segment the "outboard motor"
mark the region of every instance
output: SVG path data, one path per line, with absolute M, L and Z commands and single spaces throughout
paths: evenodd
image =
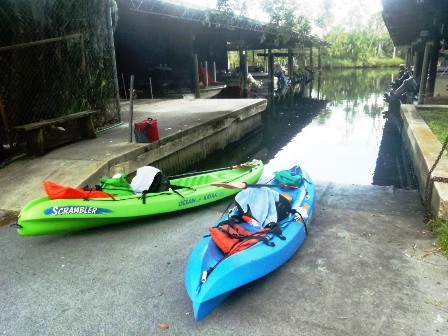
M 399 100 L 403 103 L 407 104 L 412 103 L 415 96 L 419 90 L 419 84 L 414 76 L 410 73 L 409 78 L 405 79 L 401 85 L 394 91 L 392 90 L 388 95 L 387 92 L 384 96 L 384 100 L 387 102 L 393 102 Z
M 277 89 L 275 90 L 279 96 L 283 96 L 286 94 L 288 89 L 291 84 L 289 77 L 287 77 L 282 69 L 278 69 L 274 72 L 274 76 L 277 77 Z
M 390 84 L 391 89 L 394 90 L 398 89 L 403 83 L 404 81 L 412 76 L 412 71 L 409 70 L 405 68 L 403 69 L 401 69 L 399 73 L 399 78 L 392 82 Z

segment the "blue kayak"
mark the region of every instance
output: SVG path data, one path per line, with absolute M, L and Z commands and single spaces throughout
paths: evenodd
M 200 320 L 204 318 L 225 300 L 235 289 L 262 277 L 275 270 L 284 263 L 299 249 L 307 235 L 310 226 L 314 208 L 314 187 L 309 176 L 298 165 L 290 169 L 290 171 L 303 177 L 302 182 L 298 187 L 292 188 L 275 179 L 269 182 L 270 188 L 281 194 L 288 193 L 291 198 L 293 211 L 285 218 L 278 222 L 282 231 L 282 238 L 272 233 L 268 237 L 275 247 L 260 241 L 248 248 L 230 256 L 226 256 L 217 245 L 209 234 L 205 235 L 194 248 L 188 261 L 185 274 L 185 283 L 187 292 L 192 302 L 195 319 Z M 222 223 L 234 215 L 237 210 L 235 209 L 230 214 L 226 214 L 215 224 Z M 246 229 L 254 231 L 253 226 L 241 223 Z

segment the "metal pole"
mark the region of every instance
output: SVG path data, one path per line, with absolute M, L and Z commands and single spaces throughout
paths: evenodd
M 149 77 L 150 90 L 151 94 L 151 99 L 155 99 L 153 97 L 152 82 L 150 75 Z
M 214 60 L 213 65 L 213 77 L 215 84 L 217 80 L 216 62 Z
M 133 141 L 133 126 L 132 128 L 133 122 L 133 105 L 134 87 L 134 75 L 131 75 L 130 80 L 130 105 L 129 110 L 130 114 L 129 121 L 129 129 L 130 133 L 129 142 L 132 143 Z

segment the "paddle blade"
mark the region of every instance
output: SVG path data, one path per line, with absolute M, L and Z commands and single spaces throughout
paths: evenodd
M 256 166 L 258 163 L 251 162 L 247 162 L 247 163 L 238 164 L 230 167 L 232 169 L 238 169 L 248 167 Z

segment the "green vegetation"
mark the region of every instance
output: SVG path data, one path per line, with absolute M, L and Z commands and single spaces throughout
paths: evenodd
M 332 28 L 323 38 L 332 45 L 327 51 L 323 58 L 323 66 L 336 68 L 341 67 L 366 67 L 389 66 L 397 66 L 404 61 L 400 56 L 402 51 L 398 51 L 398 57 L 393 57 L 394 53 L 394 47 L 383 21 L 380 13 L 376 13 L 369 18 L 365 24 L 355 22 L 353 23 L 345 22 Z
M 391 67 L 398 68 L 400 64 L 404 64 L 404 60 L 401 58 L 395 57 L 397 58 L 379 58 L 369 57 L 365 62 L 359 63 L 355 61 L 346 59 L 342 59 L 332 58 L 328 56 L 323 56 L 322 67 L 325 68 L 329 68 L 333 69 L 344 68 L 368 68 L 387 67 Z
M 292 36 L 298 34 L 304 38 L 313 38 L 316 34 L 312 31 L 311 27 L 318 31 L 321 38 L 332 46 L 321 48 L 322 68 L 383 67 L 396 67 L 404 62 L 404 50 L 395 49 L 380 12 L 371 13 L 367 10 L 369 2 L 365 0 L 358 0 L 355 7 L 349 9 L 346 16 L 337 19 L 334 14 L 337 7 L 332 0 L 323 0 L 322 6 L 315 6 L 312 1 L 293 2 L 286 0 L 259 0 L 260 7 L 259 12 L 264 14 L 267 19 L 268 32 L 277 34 L 276 42 L 280 45 L 287 43 Z M 210 11 L 209 19 L 229 27 L 236 18 L 249 15 L 249 10 L 254 11 L 254 7 L 248 8 L 246 2 L 239 0 L 218 0 L 217 9 Z M 305 63 L 308 57 L 305 52 L 303 56 L 296 57 L 296 64 Z M 296 46 L 295 54 L 304 51 L 304 46 Z M 314 58 L 317 59 L 317 48 L 314 48 Z M 258 60 L 254 60 L 255 66 Z
M 441 251 L 446 255 L 448 255 L 448 222 L 441 220 L 431 219 L 428 223 L 433 233 L 436 235 L 437 239 L 437 243 L 440 247 Z
M 442 144 L 444 143 L 448 136 L 448 113 L 446 109 L 428 108 L 429 109 L 423 108 L 419 108 L 418 111 L 421 116 Z
M 445 143 L 448 137 L 448 113 L 446 110 L 438 108 L 426 108 L 423 106 L 418 109 L 419 113 L 441 143 L 441 145 Z M 437 243 L 440 247 L 443 253 L 448 255 L 448 222 L 438 219 L 431 219 L 428 224 L 433 232 L 437 237 Z M 447 151 L 445 151 L 445 155 L 447 155 Z
M 240 0 L 217 0 L 215 10 L 210 10 L 206 13 L 207 18 L 205 23 L 213 22 L 231 30 L 234 29 L 234 24 L 239 18 L 248 17 L 249 11 L 255 11 L 261 15 L 265 14 L 269 18 L 266 23 L 266 28 L 261 39 L 265 40 L 268 34 L 273 34 L 275 43 L 279 45 L 283 44 L 287 44 L 290 39 L 299 35 L 304 38 L 310 35 L 311 28 L 309 20 L 301 14 L 300 7 L 296 3 L 288 0 L 260 0 L 258 9 L 252 5 L 248 6 L 248 2 Z M 254 23 L 259 22 L 254 20 Z
M 111 100 L 115 98 L 115 89 L 112 54 L 109 52 L 111 43 L 109 38 L 108 23 L 109 0 L 26 1 L 4 0 L 0 8 L 0 45 L 7 46 L 21 45 L 23 43 L 40 41 L 36 44 L 23 47 L 15 47 L 0 53 L 0 95 L 7 110 L 15 112 L 8 117 L 10 125 L 23 124 L 84 110 L 89 108 L 106 112 L 111 108 Z M 103 113 L 98 124 L 112 124 L 116 117 Z

